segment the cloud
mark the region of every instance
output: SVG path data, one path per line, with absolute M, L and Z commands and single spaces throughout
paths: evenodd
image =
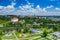
M 38 6 L 37 4 L 37 8 L 40 8 L 39 4 Z
M 28 15 L 26 16 L 32 15 L 36 15 L 41 16 L 48 15 L 46 16 L 51 15 L 60 15 L 60 8 L 53 8 L 55 7 L 51 5 L 44 8 L 41 8 L 40 5 L 37 5 L 35 8 L 31 5 L 33 4 L 28 4 L 21 6 L 20 5 L 17 9 L 13 6 L 17 3 L 13 2 L 12 1 L 11 5 L 5 6 L 0 6 L 0 15 Z
M 2 7 L 4 6 L 0 6 L 0 9 L 4 8 Z
M 30 4 L 31 3 L 27 0 L 24 0 L 28 3 L 26 4 Z
M 51 8 L 55 6 L 51 5 L 49 6 L 45 7 L 47 8 Z
M 55 8 L 56 10 L 60 10 L 60 8 Z

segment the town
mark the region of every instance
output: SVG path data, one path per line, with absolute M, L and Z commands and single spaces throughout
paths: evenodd
M 56 40 L 60 40 L 60 19 L 58 17 L 60 16 L 24 16 L 10 15 L 6 15 L 2 16 L 1 14 L 0 19 L 0 40 L 53 40 L 51 39 Z

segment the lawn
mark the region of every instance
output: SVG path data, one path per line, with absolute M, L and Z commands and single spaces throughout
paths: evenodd
M 20 34 L 24 34 L 22 33 L 17 32 L 15 33 L 19 40 L 58 40 L 55 38 L 53 39 L 48 36 L 46 37 L 41 37 L 41 34 L 34 34 L 24 33 L 28 36 L 23 38 L 19 37 Z M 11 40 L 16 40 L 15 36 L 13 34 L 13 32 L 11 36 L 3 36 L 2 39 L 7 39 L 8 40 L 13 39 Z
M 11 36 L 5 36 L 5 35 L 1 38 L 6 39 L 15 39 L 15 36 L 13 34 L 13 32 Z

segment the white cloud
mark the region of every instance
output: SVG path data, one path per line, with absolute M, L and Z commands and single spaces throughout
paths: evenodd
M 51 5 L 49 6 L 45 7 L 47 8 L 51 8 L 55 6 Z
M 55 8 L 56 10 L 60 10 L 60 8 Z
M 30 4 L 31 3 L 27 0 L 24 0 L 28 3 L 26 4 Z
M 0 10 L 1 9 L 5 6 L 0 6 Z
M 48 6 L 46 8 L 41 8 L 39 5 L 36 6 L 36 8 L 33 8 L 33 6 L 29 4 L 26 5 L 23 5 L 23 6 L 19 6 L 19 9 L 17 9 L 14 7 L 15 3 L 13 2 L 11 3 L 11 5 L 8 5 L 8 6 L 0 6 L 0 8 L 1 10 L 0 10 L 0 15 L 28 15 L 29 16 L 29 15 L 34 15 L 35 14 L 35 15 L 60 15 L 60 10 L 59 10 L 60 8 L 55 8 L 53 9 L 54 11 L 50 10 L 49 9 L 51 9 L 52 7 L 55 7 L 51 5 L 51 6 Z M 46 9 L 48 9 L 48 11 Z M 56 11 L 57 10 L 57 11 Z M 51 11 L 51 12 L 50 11 Z M 58 12 L 59 11 L 59 12 Z
M 43 11 L 46 12 L 47 12 L 46 8 L 43 8 Z
M 40 8 L 39 4 L 38 6 L 37 4 L 37 8 Z

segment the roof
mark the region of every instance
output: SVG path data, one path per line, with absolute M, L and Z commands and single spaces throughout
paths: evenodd
M 15 20 L 19 18 L 16 17 L 14 17 L 10 20 Z

